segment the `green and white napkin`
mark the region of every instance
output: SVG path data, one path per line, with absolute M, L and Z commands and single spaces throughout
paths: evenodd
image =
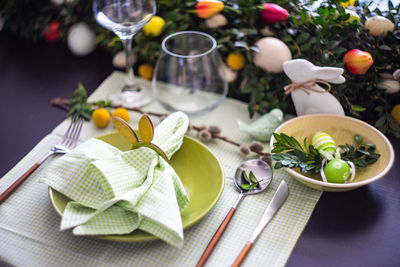
M 72 228 L 75 235 L 127 234 L 137 229 L 141 229 L 154 235 L 176 247 L 183 247 L 183 230 L 180 212 L 189 204 L 189 199 L 179 178 L 171 166 L 164 159 L 151 149 L 144 147 L 124 152 L 100 140 L 92 138 L 56 160 L 48 167 L 41 180 L 43 182 L 72 199 L 66 206 L 61 222 L 61 230 Z M 183 112 L 177 112 L 170 115 L 155 128 L 154 137 L 152 142 L 161 148 L 170 159 L 183 143 L 183 138 L 188 126 L 188 118 Z

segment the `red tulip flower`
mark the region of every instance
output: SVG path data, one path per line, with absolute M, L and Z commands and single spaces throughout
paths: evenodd
M 52 42 L 56 42 L 58 39 L 60 34 L 60 30 L 59 29 L 60 23 L 56 21 L 53 21 L 47 26 L 43 32 L 43 36 L 47 41 Z
M 353 49 L 349 51 L 344 55 L 343 61 L 345 64 L 346 68 L 350 73 L 355 74 L 365 74 L 369 68 L 373 65 L 373 59 L 370 53 L 366 52 L 357 49 Z
M 263 5 L 263 9 L 261 12 L 261 17 L 264 23 L 267 24 L 271 24 L 286 20 L 288 18 L 289 14 L 287 10 L 276 4 L 270 3 L 264 3 Z
M 220 1 L 214 0 L 216 1 L 210 0 L 206 0 L 208 1 L 199 1 L 196 6 L 196 13 L 198 17 L 206 19 L 211 17 L 217 14 L 223 10 L 224 8 L 224 3 Z

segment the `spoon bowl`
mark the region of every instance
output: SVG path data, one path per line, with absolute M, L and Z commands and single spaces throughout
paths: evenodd
M 236 170 L 234 178 L 234 183 L 236 187 L 237 187 L 241 194 L 246 195 L 250 195 L 259 193 L 266 189 L 270 183 L 272 179 L 272 171 L 271 166 L 267 163 L 261 160 L 253 159 L 255 160 L 249 160 L 242 163 Z M 243 172 L 245 172 L 249 178 L 250 171 L 252 172 L 259 182 L 258 186 L 253 189 L 248 190 L 244 190 L 240 185 L 249 183 L 243 178 Z

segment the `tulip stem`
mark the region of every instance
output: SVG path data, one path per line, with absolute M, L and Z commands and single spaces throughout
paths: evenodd
M 236 14 L 241 15 L 242 13 L 242 11 L 234 8 L 230 6 L 225 5 L 224 7 L 224 11 L 225 10 L 236 13 Z

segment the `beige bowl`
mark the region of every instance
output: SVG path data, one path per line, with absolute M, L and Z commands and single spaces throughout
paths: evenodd
M 335 141 L 337 145 L 344 144 L 354 144 L 354 135 L 359 133 L 363 138 L 363 142 L 368 142 L 376 144 L 376 153 L 382 154 L 376 163 L 364 168 L 357 168 L 355 178 L 351 183 L 341 184 L 323 182 L 321 178 L 312 178 L 307 176 L 295 169 L 285 168 L 286 171 L 299 181 L 308 186 L 320 190 L 337 192 L 355 189 L 375 181 L 383 177 L 390 169 L 394 162 L 394 151 L 392 146 L 388 139 L 379 131 L 370 125 L 360 120 L 354 118 L 343 116 L 327 114 L 312 114 L 294 118 L 284 123 L 274 131 L 277 133 L 283 133 L 296 138 L 302 145 L 304 138 L 307 138 L 309 144 L 313 136 L 317 131 L 324 131 L 331 135 Z M 271 147 L 275 140 L 272 136 L 270 143 Z

